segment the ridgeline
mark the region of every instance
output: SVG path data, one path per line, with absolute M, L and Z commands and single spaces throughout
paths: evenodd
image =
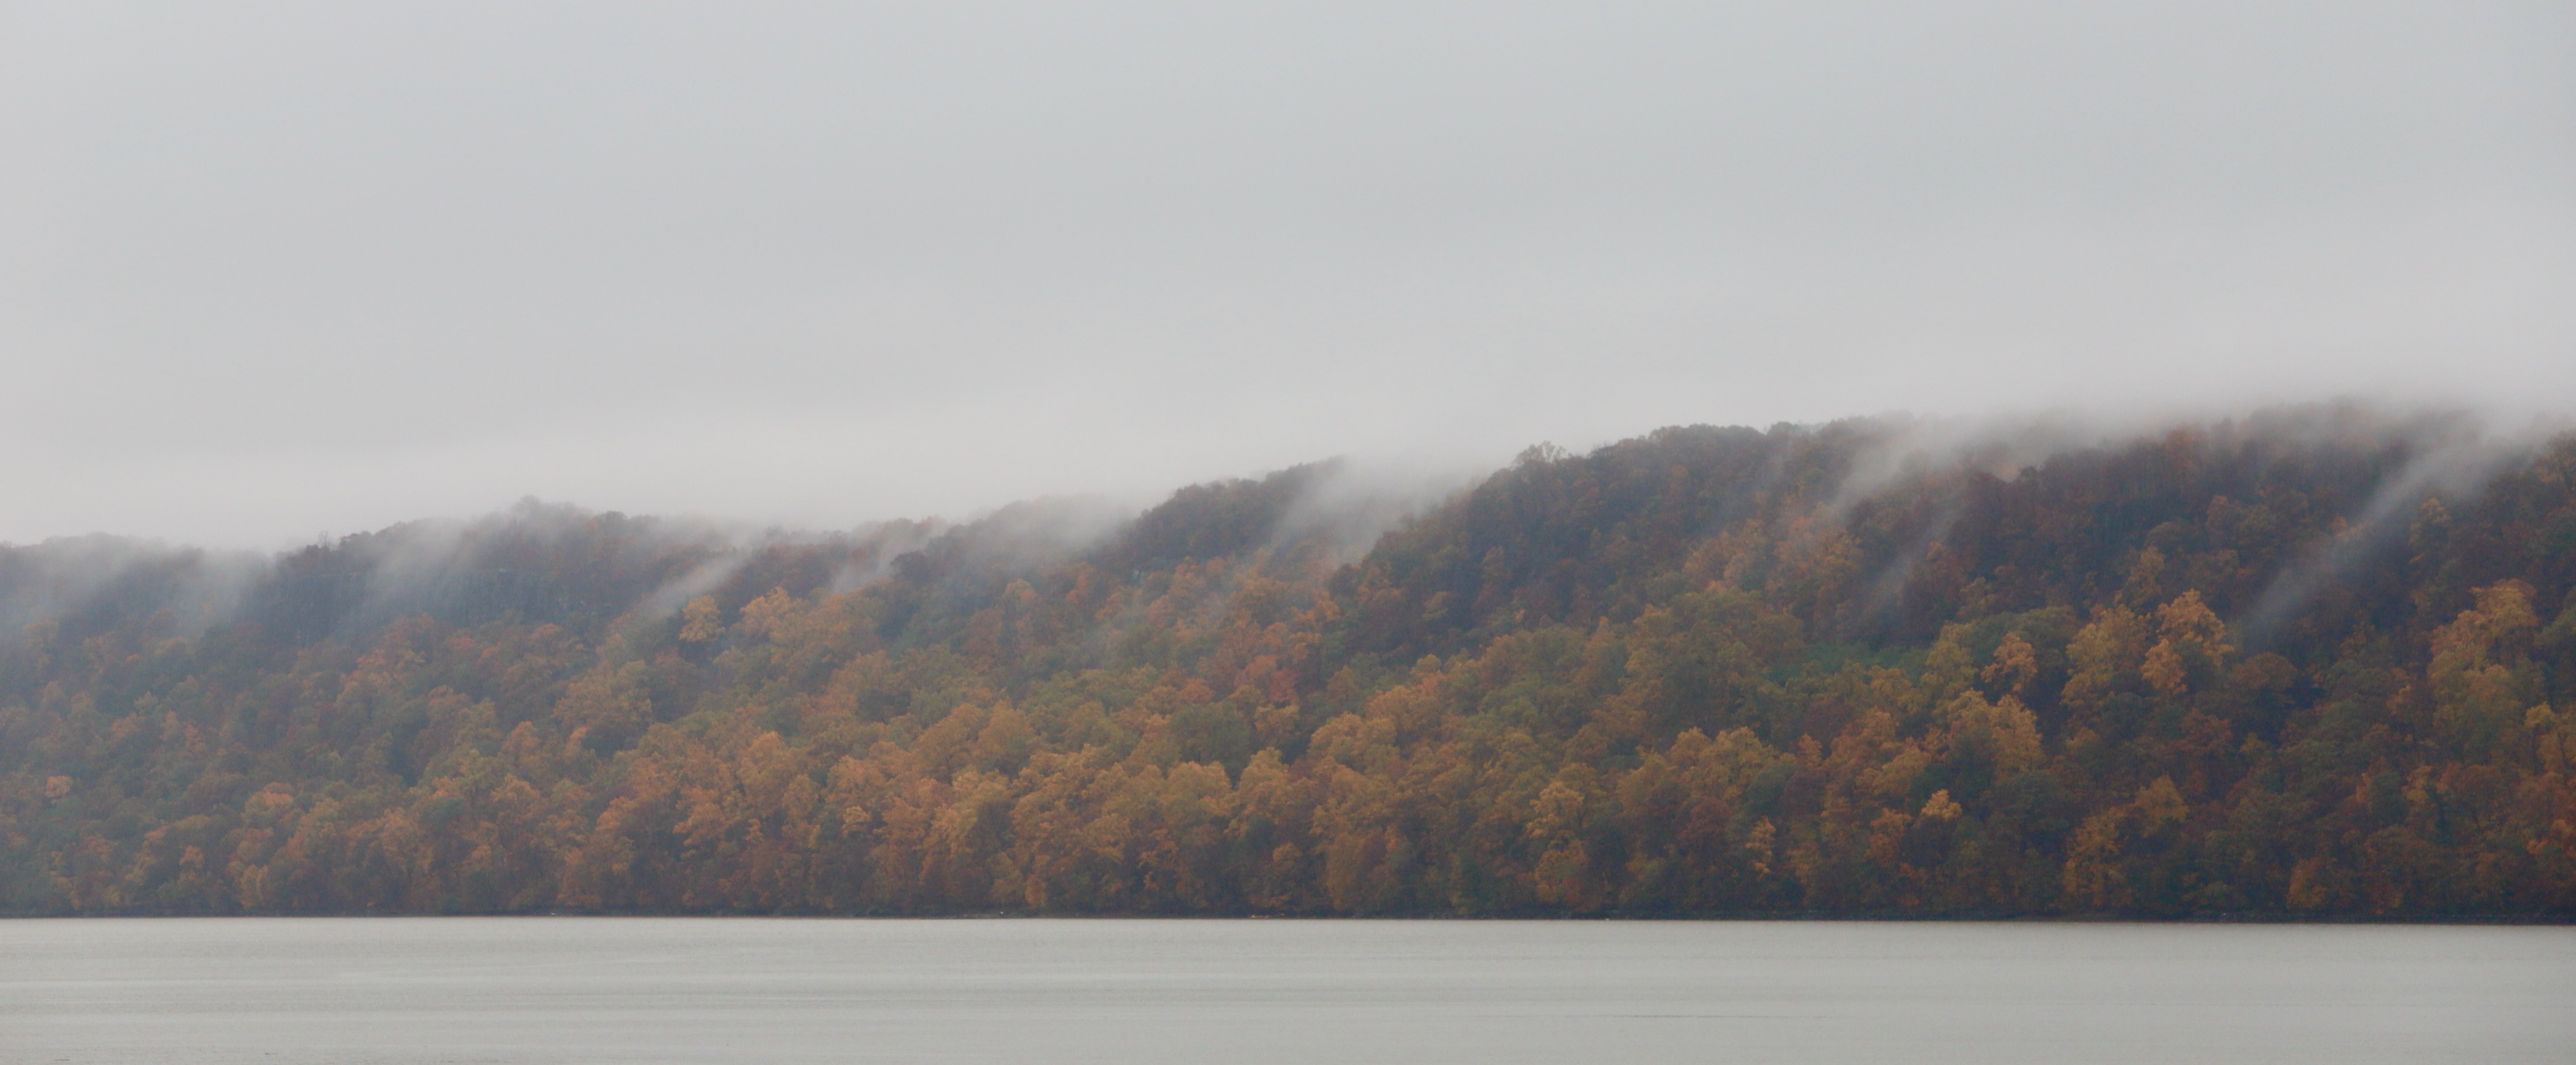
M 2307 407 L 2121 441 L 2036 447 L 2002 438 L 1925 450 L 1904 422 L 1663 430 L 1579 456 L 1541 447 L 1349 555 L 1322 498 L 1331 463 L 1189 489 L 1121 524 L 1075 504 L 1021 505 L 978 522 L 741 541 L 672 522 L 533 507 L 466 525 L 413 524 L 256 561 L 93 539 L 0 549 L 0 600 L 21 630 L 0 647 L 0 911 L 12 914 L 452 913 L 1825 914 L 2570 918 L 2576 904 L 2576 437 L 2507 448 L 2448 420 Z

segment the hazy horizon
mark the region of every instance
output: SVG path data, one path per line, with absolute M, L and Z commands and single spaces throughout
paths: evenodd
M 257 566 L 260 558 L 396 531 L 442 544 L 465 531 L 618 516 L 655 521 L 671 536 L 723 544 L 734 550 L 851 536 L 898 535 L 916 541 L 997 519 L 1041 526 L 1074 549 L 1107 541 L 1132 519 L 1194 486 L 1259 481 L 1299 466 L 1324 466 L 1328 471 L 1299 495 L 1312 520 L 1350 526 L 1335 538 L 1340 553 L 1356 558 L 1382 533 L 1503 471 L 1522 454 L 1554 448 L 1566 454 L 1584 454 L 1639 440 L 1675 426 L 1657 426 L 1579 449 L 1541 440 L 1493 462 L 1339 455 L 1159 486 L 1136 484 L 1114 491 L 1044 491 L 952 513 L 877 514 L 837 525 L 808 524 L 699 510 L 629 511 L 531 495 L 481 508 L 413 513 L 372 526 L 334 529 L 251 542 L 92 530 L 19 541 L 0 539 L 0 548 L 57 548 L 80 569 L 113 572 L 141 557 L 199 549 Z M 1897 411 L 1804 423 L 1783 422 L 1738 428 L 1815 430 L 1829 424 L 1860 424 L 1879 440 L 1828 494 L 1835 501 L 1859 498 L 1883 487 L 1902 470 L 1964 463 L 2003 476 L 2079 449 L 2111 447 L 2177 430 L 2204 432 L 2225 427 L 2276 439 L 2355 434 L 2414 441 L 2424 454 L 2382 488 L 2398 496 L 2439 482 L 2453 490 L 2477 492 L 2496 464 L 2576 429 L 2568 417 L 2537 412 L 2517 422 L 2472 407 L 2376 403 L 2349 398 L 2317 403 L 2286 403 L 2239 410 L 2152 409 L 2120 415 L 2062 409 L 2039 413 L 1936 417 Z
M 885 519 L 968 515 L 1034 496 L 1094 494 L 1143 503 L 1179 486 L 1345 455 L 1421 475 L 1495 468 L 1541 440 L 1581 450 L 1669 425 L 1811 423 L 1897 410 L 1970 420 L 2021 411 L 2121 425 L 2340 398 L 2480 409 L 2500 431 L 2576 407 L 2575 11 L 2552 4 L 2257 3 L 2098 11 L 2029 4 L 1663 6 L 962 4 L 937 9 L 464 4 L 359 10 L 319 4 L 0 6 L 0 343 L 23 401 L 0 429 L 12 502 L 0 543 L 99 532 L 261 550 L 418 519 L 483 515 L 527 496 L 588 508 L 826 529 Z

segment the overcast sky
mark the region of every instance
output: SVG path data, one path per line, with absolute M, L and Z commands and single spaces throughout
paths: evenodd
M 2576 406 L 2576 4 L 2537 2 L 1797 3 L 726 3 L 0 3 L 0 541 L 104 531 L 254 548 L 499 507 L 526 495 L 627 512 L 697 513 L 813 527 L 976 510 L 1047 492 L 1144 493 L 1341 454 L 1496 465 L 1533 441 L 1588 447 L 1678 422 L 1770 424 L 1874 413 L 2213 406 L 2370 394 L 2565 410 Z

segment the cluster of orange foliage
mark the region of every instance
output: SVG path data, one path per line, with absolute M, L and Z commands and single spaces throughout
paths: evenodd
M 1288 518 L 1321 469 L 1189 490 L 1100 547 L 1008 552 L 971 524 L 891 561 L 879 578 L 834 592 L 849 543 L 804 547 L 814 565 L 768 565 L 665 613 L 463 620 L 425 615 L 309 641 L 254 618 L 176 634 L 165 616 L 128 618 L 80 635 L 39 623 L 0 659 L 0 908 L 17 913 L 476 912 L 1752 913 L 2561 915 L 2576 909 L 2576 441 L 2520 452 L 2466 489 L 2431 491 L 2425 438 L 2308 415 L 2335 432 L 2225 425 L 2117 447 L 2075 448 L 2000 475 L 1978 455 L 1862 478 L 1895 429 L 1866 421 L 1814 429 L 1668 430 L 1583 456 L 1539 451 L 1392 533 L 1346 566 Z

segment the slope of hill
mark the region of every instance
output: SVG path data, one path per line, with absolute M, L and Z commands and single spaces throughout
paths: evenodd
M 2318 407 L 2101 444 L 2000 436 L 1927 450 L 1905 422 L 1660 431 L 1580 456 L 1541 447 L 1345 559 L 1309 506 L 1333 466 L 1190 488 L 1123 525 L 1081 503 L 1028 504 L 964 526 L 896 524 L 828 537 L 737 540 L 683 524 L 532 507 L 467 526 L 408 525 L 266 561 L 88 540 L 0 550 L 0 601 L 25 628 L 0 654 L 0 910 L 13 913 L 463 912 L 1838 913 L 2569 917 L 2576 909 L 2576 438 L 2508 448 L 2447 420 Z

